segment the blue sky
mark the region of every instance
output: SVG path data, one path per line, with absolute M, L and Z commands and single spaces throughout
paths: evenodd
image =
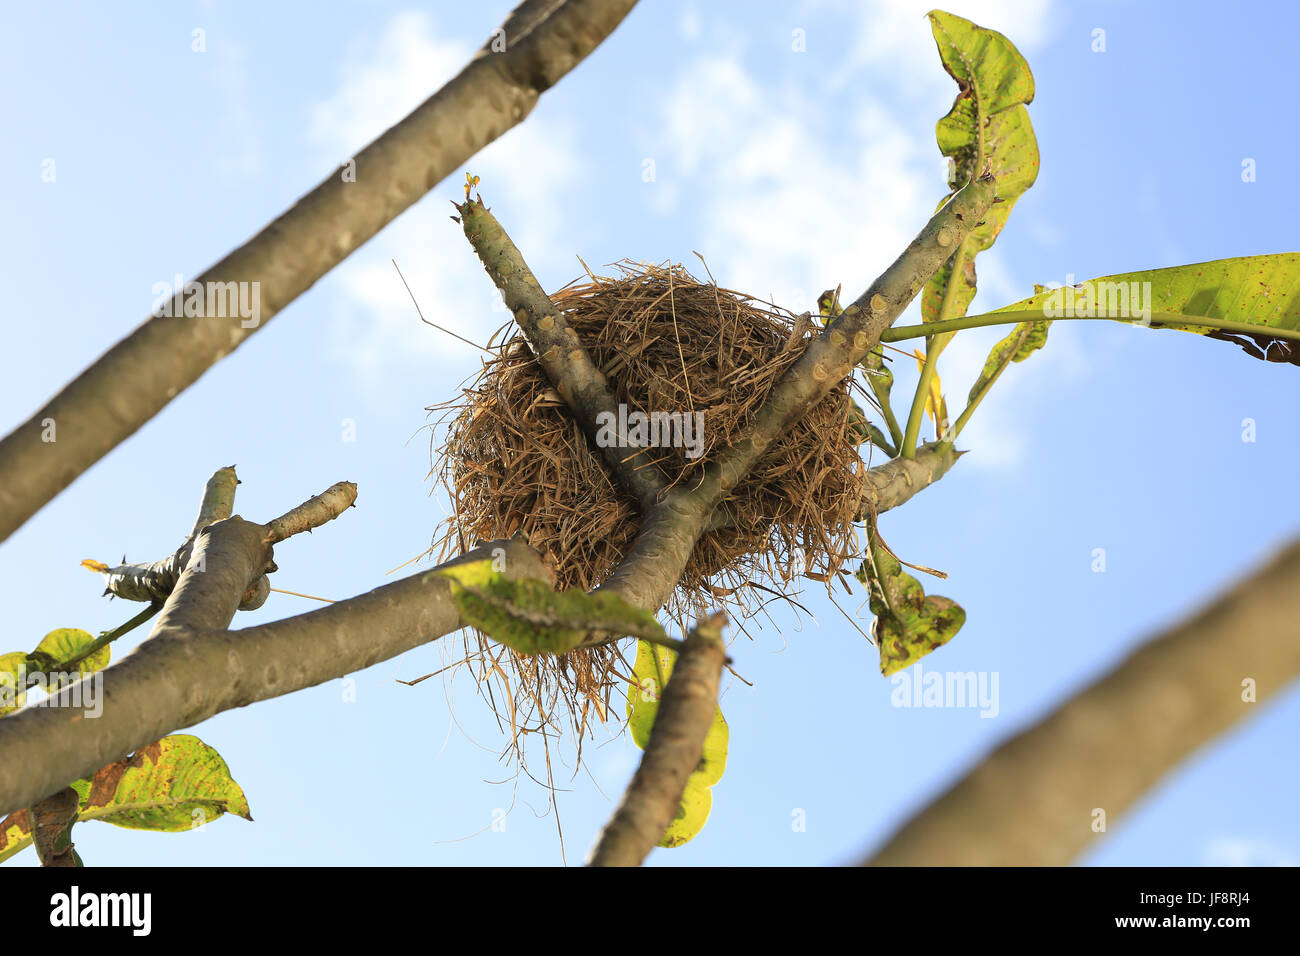
M 652 864 L 825 864 L 855 859 L 1002 740 L 1051 710 L 1165 625 L 1190 612 L 1300 529 L 1295 368 L 1259 363 L 1225 343 L 1104 323 L 1058 323 L 1044 351 L 1009 371 L 962 437 L 970 453 L 948 478 L 881 523 L 903 557 L 950 573 L 937 588 L 966 607 L 969 623 L 927 666 L 999 674 L 999 713 L 893 708 L 872 647 L 811 585 L 804 596 L 816 620 L 781 612 L 732 647 L 738 670 L 755 685 L 725 684 L 731 751 L 707 828 L 691 845 L 651 855 Z M 507 13 L 507 4 L 41 4 L 12 8 L 0 45 L 8 149 L 0 152 L 9 228 L 0 239 L 0 274 L 7 292 L 0 411 L 7 431 L 148 314 L 154 283 L 196 274 L 247 238 L 452 75 Z M 619 258 L 708 262 L 718 281 L 802 310 L 837 282 L 853 297 L 900 252 L 944 192 L 945 168 L 932 136 L 956 89 L 939 64 L 921 3 L 645 3 L 520 126 L 471 161 L 484 195 L 549 289 Z M 156 559 L 187 531 L 205 479 L 220 465 L 239 465 L 239 512 L 263 521 L 342 478 L 359 483 L 358 508 L 309 538 L 280 545 L 274 586 L 338 599 L 368 590 L 426 548 L 446 503 L 431 493 L 425 407 L 449 398 L 478 365 L 476 351 L 419 323 L 388 259 L 396 258 L 430 319 L 482 342 L 506 315 L 445 205 L 460 191 L 458 172 L 317 285 L 0 546 L 7 651 L 28 649 L 54 627 L 110 628 L 135 610 L 106 600 L 79 560 Z M 945 8 L 1008 34 L 1034 68 L 1041 175 L 980 267 L 979 312 L 1031 294 L 1032 284 L 1296 248 L 1298 134 L 1290 76 L 1300 8 L 1282 1 L 1242 11 L 1214 3 L 952 2 Z M 561 849 L 545 792 L 500 761 L 501 733 L 465 672 L 409 688 L 395 683 L 450 663 L 450 647 L 427 646 L 355 675 L 355 702 L 341 681 L 217 717 L 192 730 L 224 754 L 258 822 L 224 819 L 194 834 L 160 835 L 82 824 L 74 836 L 88 862 L 135 864 L 559 864 Z M 1084 857 L 1095 865 L 1300 862 L 1295 685 L 1174 772 Z M 614 727 L 586 744 L 581 771 L 565 746 L 555 754 L 567 861 L 581 861 L 640 754 Z M 959 335 L 940 364 L 950 396 L 964 394 L 998 331 Z M 275 594 L 238 626 L 310 610 L 315 603 Z M 512 808 L 503 831 L 486 830 L 497 810 Z M 1095 548 L 1107 552 L 1106 572 L 1091 571 Z M 1256 160 L 1257 181 L 1242 182 L 1245 158 Z M 1241 440 L 1245 418 L 1256 421 L 1256 442 Z

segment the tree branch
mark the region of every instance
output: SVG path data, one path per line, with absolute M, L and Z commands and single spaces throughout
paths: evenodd
M 599 415 L 610 415 L 618 429 L 618 405 L 605 380 L 576 334 L 537 281 L 517 247 L 480 198 L 457 205 L 464 232 L 511 311 L 538 362 L 595 447 L 599 447 L 608 465 L 639 503 L 643 514 L 652 510 L 669 482 L 651 455 L 630 442 L 620 427 L 615 444 L 601 447 L 597 439 Z
M 192 541 L 206 525 L 232 516 L 238 480 L 234 465 L 216 471 L 206 484 L 198 515 L 188 538 Z
M 181 575 L 192 559 L 197 538 L 207 526 L 232 515 L 237 480 L 234 466 L 218 470 L 208 482 L 194 529 L 176 552 L 162 560 L 147 564 L 124 564 L 111 568 L 95 562 L 83 562 L 100 572 L 105 582 L 105 593 L 129 600 L 162 603 L 171 595 Z M 356 502 L 356 484 L 349 482 L 338 482 L 322 493 L 295 507 L 266 526 L 267 544 L 275 544 L 293 535 L 312 530 L 333 519 Z M 269 593 L 269 584 L 264 574 L 252 581 L 239 606 L 240 610 L 254 610 L 264 603 Z M 265 572 L 275 571 L 275 566 L 267 557 Z
M 660 698 L 659 708 L 643 758 L 614 815 L 603 830 L 588 862 L 592 866 L 638 866 L 660 841 L 680 807 L 687 780 L 702 760 L 703 744 L 715 714 L 721 672 L 726 656 L 721 630 L 726 622 L 725 614 L 717 613 L 691 630 Z
M 1300 643 L 1295 632 L 1300 616 L 1300 541 L 1295 541 L 1252 577 L 1188 620 L 1140 648 L 1123 663 L 1032 728 L 1012 738 L 902 828 L 866 862 L 872 865 L 1069 865 L 1095 842 L 1094 811 L 1104 810 L 1108 826 L 1191 753 L 1254 712 L 1244 688 L 1249 681 L 1261 700 L 1275 695 L 1300 674 Z
M 246 521 L 237 515 L 208 526 L 200 533 L 191 550 L 189 561 L 164 605 L 151 635 L 168 629 L 225 630 L 239 608 L 250 585 L 264 576 L 273 563 L 267 527 Z
M 294 535 L 310 531 L 336 518 L 350 507 L 354 507 L 358 489 L 354 482 L 337 482 L 324 492 L 311 498 L 267 524 L 268 543 L 274 544 Z
M 99 695 L 106 702 L 98 719 L 87 719 L 77 697 L 77 683 L 0 721 L 0 818 L 166 735 L 226 711 L 348 675 L 464 627 L 446 579 L 425 571 L 341 603 L 283 620 L 234 631 L 195 628 L 229 619 L 239 576 L 255 566 L 266 546 L 263 527 L 234 518 L 213 526 L 201 540 L 207 570 L 192 561 L 152 634 L 121 661 L 82 680 L 103 680 Z M 442 566 L 487 558 L 503 558 L 506 577 L 552 581 L 538 554 L 520 540 L 491 541 Z M 222 584 L 204 585 L 207 576 L 220 576 Z M 221 570 L 227 559 L 237 571 Z
M 858 516 L 858 520 L 865 520 L 869 513 L 879 514 L 899 506 L 909 500 L 917 493 L 942 478 L 965 452 L 955 451 L 950 442 L 931 442 L 919 447 L 914 458 L 896 458 L 868 470 L 867 479 L 870 489 L 870 497 L 863 514 Z
M 211 283 L 257 283 L 255 316 L 207 316 L 201 318 L 151 317 L 96 361 L 34 415 L 0 442 L 0 542 L 104 455 L 137 430 L 170 401 L 473 154 L 524 119 L 544 93 L 605 39 L 633 7 L 636 0 L 527 0 L 506 22 L 504 36 L 495 36 L 458 75 L 411 114 L 355 155 L 355 178 L 334 173 L 254 237 L 194 280 L 208 290 Z

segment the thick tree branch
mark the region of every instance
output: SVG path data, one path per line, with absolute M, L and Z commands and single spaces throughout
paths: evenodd
M 1276 694 L 1300 674 L 1300 544 L 1297 540 L 1266 566 L 1190 619 L 1143 646 L 1119 666 L 1038 724 L 1008 741 L 894 835 L 868 862 L 872 865 L 1069 865 L 1096 841 L 1095 811 L 1104 810 L 1108 827 L 1190 754 L 1254 712 L 1258 704 L 1246 701 L 1248 684 L 1261 701 Z
M 201 540 L 200 553 L 207 553 L 205 572 L 191 562 L 164 615 L 149 637 L 120 661 L 85 680 L 102 680 L 103 714 L 90 720 L 75 703 L 76 685 L 0 720 L 0 816 L 31 804 L 71 782 L 166 735 L 198 723 L 218 713 L 340 678 L 464 627 L 446 579 L 425 571 L 338 604 L 280 621 L 234 631 L 197 629 L 190 623 L 217 624 L 233 612 L 232 593 L 267 546 L 259 526 L 234 518 L 213 526 Z M 490 541 L 450 563 L 502 557 L 506 577 L 552 581 L 538 554 L 520 540 Z M 221 575 L 224 583 L 202 586 L 206 575 Z M 217 566 L 229 559 L 237 570 L 227 574 Z
M 152 317 L 118 343 L 0 443 L 0 542 L 56 495 L 325 274 L 480 149 L 526 118 L 542 94 L 573 68 L 617 27 L 636 0 L 528 0 L 506 22 L 503 35 L 497 34 L 456 77 L 412 113 L 355 156 L 355 177 L 334 173 L 262 231 L 195 279 L 206 290 L 218 283 L 249 283 L 243 289 L 257 289 L 255 316 L 213 316 L 204 307 L 204 318 Z
M 225 630 L 239 608 L 250 585 L 264 576 L 273 562 L 267 527 L 246 521 L 237 515 L 209 525 L 201 532 L 191 548 L 189 561 L 163 607 L 153 633 L 168 629 Z
M 688 779 L 701 761 L 704 741 L 715 714 L 721 672 L 726 656 L 721 630 L 727 619 L 720 612 L 697 625 L 688 636 L 661 697 L 651 735 L 640 764 L 617 809 L 599 837 L 588 864 L 592 866 L 639 866 L 661 839 L 679 809 Z

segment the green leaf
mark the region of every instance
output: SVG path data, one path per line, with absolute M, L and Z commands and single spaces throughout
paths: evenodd
M 465 621 L 521 654 L 562 653 L 577 647 L 589 631 L 596 630 L 667 642 L 667 634 L 652 613 L 629 604 L 615 594 L 604 592 L 588 594 L 579 590 L 556 592 L 543 582 L 532 579 L 511 580 L 495 569 L 493 558 L 460 563 L 429 573 L 450 580 L 452 597 Z
M 824 319 L 831 319 L 838 316 L 842 311 L 840 299 L 842 285 L 832 289 L 825 290 L 818 298 L 817 303 L 820 316 Z M 829 321 L 824 321 L 822 325 L 831 325 Z
M 730 731 L 719 707 L 715 709 L 715 715 L 704 741 L 701 762 L 688 779 L 679 810 L 658 845 L 667 848 L 680 846 L 692 839 L 702 830 L 711 810 L 711 787 L 720 780 L 725 770 Z M 633 671 L 634 681 L 629 685 L 627 711 L 631 735 L 635 744 L 643 750 L 647 746 L 658 710 L 661 687 L 669 680 L 677 653 L 640 639 Z
M 1042 318 L 1109 318 L 1186 331 L 1240 344 L 1251 357 L 1300 365 L 1300 253 L 1281 253 L 1219 260 L 1174 267 L 1104 276 L 1068 287 L 1048 290 L 1037 287 L 1035 295 L 990 313 Z
M 97 639 L 85 630 L 70 628 L 56 629 L 46 635 L 30 655 L 32 661 L 47 669 L 52 668 L 78 655 Z M 111 646 L 106 645 L 79 662 L 75 665 L 81 677 L 109 666 L 111 654 Z
M 226 763 L 216 750 L 192 735 L 170 735 L 119 761 L 100 769 L 93 777 L 72 783 L 82 800 L 78 820 L 98 820 L 124 828 L 176 832 L 189 830 L 229 813 L 252 820 L 243 790 L 231 777 Z
M 926 596 L 920 583 L 902 570 L 901 562 L 881 545 L 878 534 L 868 525 L 869 553 L 856 575 L 868 587 L 870 608 L 875 617 L 872 627 L 872 634 L 879 650 L 881 671 L 885 677 L 902 670 L 952 639 L 965 622 L 965 611 L 951 599 L 939 596 Z
M 974 402 L 990 387 L 1011 363 L 1024 361 L 1035 351 L 1043 347 L 1046 343 L 1050 321 L 1021 322 L 1004 338 L 994 346 L 979 377 L 969 393 L 969 401 Z
M 951 160 L 950 194 L 987 170 L 996 178 L 997 200 L 951 258 L 928 282 L 922 296 L 922 319 L 927 322 L 964 315 L 976 293 L 975 255 L 993 246 L 1017 199 L 1034 184 L 1040 164 L 1037 145 L 1026 107 L 1034 98 L 1034 81 L 1027 62 L 1004 35 L 938 9 L 928 14 L 943 66 L 960 87 L 950 112 L 936 125 L 936 138 L 941 152 Z M 957 279 L 949 290 L 956 269 Z
M 22 652 L 15 652 L 0 655 L 0 718 L 21 708 L 25 704 L 27 664 L 28 655 Z M 3 850 L 3 842 L 0 838 L 0 854 Z
M 83 651 L 97 639 L 84 630 L 72 628 L 56 629 L 46 635 L 31 653 L 16 652 L 0 655 L 0 718 L 15 711 L 25 703 L 29 680 L 34 675 L 57 675 L 61 681 L 49 680 L 45 689 L 56 693 L 60 683 L 64 684 L 106 667 L 110 659 L 111 649 L 107 645 L 75 664 L 75 675 L 54 670 Z

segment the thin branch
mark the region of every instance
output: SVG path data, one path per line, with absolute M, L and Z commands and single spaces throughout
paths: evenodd
M 354 482 L 337 482 L 324 492 L 315 496 L 268 523 L 268 542 L 274 544 L 296 534 L 312 530 L 336 518 L 350 507 L 354 507 L 357 495 L 357 487 Z
M 219 517 L 228 518 L 233 507 L 235 477 L 234 467 L 219 469 L 209 481 L 194 531 L 173 554 L 162 560 L 146 564 L 124 564 L 114 567 L 89 562 L 103 577 L 106 593 L 123 599 L 161 604 L 167 600 L 184 570 L 190 564 L 198 534 Z M 349 482 L 340 482 L 270 522 L 266 529 L 268 544 L 275 544 L 293 535 L 312 530 L 333 519 L 356 502 L 356 484 Z M 258 579 L 239 605 L 241 610 L 252 610 L 262 606 L 270 589 L 269 583 Z
M 174 398 L 476 152 L 519 123 L 533 110 L 541 95 L 577 65 L 619 25 L 636 0 L 526 0 L 456 77 L 247 242 L 193 280 L 212 297 L 228 301 L 230 289 L 238 288 L 249 308 L 221 308 L 199 320 L 152 316 L 89 367 L 29 419 L 0 442 L 0 542 L 97 461 L 142 426 Z
M 132 601 L 148 602 L 161 607 L 173 590 L 181 574 L 189 562 L 194 542 L 202 530 L 211 524 L 231 516 L 238 483 L 235 465 L 216 470 L 206 483 L 198 514 L 191 531 L 178 549 L 166 558 L 150 563 L 125 563 L 111 568 L 98 562 L 86 561 L 82 564 L 101 573 L 105 584 L 105 594 Z
M 1295 626 L 1300 619 L 1300 541 L 1293 542 L 1260 570 L 1188 620 L 1142 646 L 1124 662 L 1032 728 L 1009 740 L 903 827 L 867 861 L 873 865 L 1068 866 L 1100 839 L 1094 825 L 1101 819 L 1109 830 L 1123 813 L 1197 749 L 1255 713 L 1261 701 L 1276 695 L 1300 674 L 1300 645 Z
M 234 466 L 228 466 L 215 472 L 206 484 L 198 515 L 188 537 L 193 540 L 206 525 L 229 517 L 233 514 L 233 510 L 236 488 L 239 483 Z
M 588 864 L 592 866 L 638 866 L 661 839 L 680 807 L 687 780 L 701 762 L 704 740 L 715 715 L 721 671 L 727 655 L 720 632 L 727 619 L 720 612 L 697 625 L 688 636 L 662 694 L 652 731 L 640 764 L 615 813 L 599 837 Z
M 870 489 L 870 496 L 863 513 L 858 516 L 858 520 L 865 520 L 870 513 L 879 514 L 897 507 L 909 500 L 917 493 L 942 478 L 965 452 L 957 452 L 950 443 L 933 442 L 922 445 L 913 459 L 896 458 L 868 470 L 867 479 Z
M 469 200 L 457 206 L 464 232 L 517 322 L 544 371 L 594 445 L 600 448 L 607 464 L 639 502 L 643 514 L 653 510 L 668 482 L 652 455 L 631 442 L 619 427 L 618 405 L 603 373 L 597 368 L 582 343 L 531 272 L 519 249 L 481 200 Z M 614 444 L 598 442 L 598 418 L 608 415 L 618 430 Z

